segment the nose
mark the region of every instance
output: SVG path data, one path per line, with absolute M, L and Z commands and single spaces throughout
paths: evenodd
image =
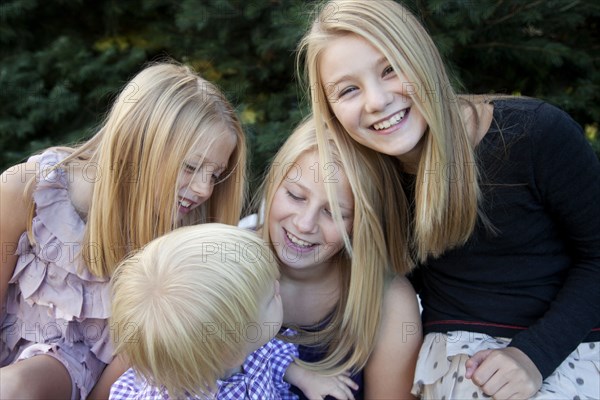
M 374 113 L 382 111 L 393 101 L 393 94 L 384 87 L 381 83 L 377 82 L 378 83 L 373 83 L 366 88 L 365 89 L 365 111 L 370 113 Z
M 213 188 L 213 183 L 210 175 L 205 174 L 200 171 L 198 171 L 191 180 L 189 184 L 189 188 L 192 192 L 198 196 L 206 199 L 212 194 Z
M 317 227 L 318 210 L 314 210 L 307 207 L 300 212 L 296 214 L 294 223 L 299 233 L 313 233 L 316 231 Z

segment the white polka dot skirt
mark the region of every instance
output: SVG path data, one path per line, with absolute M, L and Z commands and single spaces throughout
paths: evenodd
M 469 379 L 465 379 L 465 364 L 469 357 L 481 350 L 506 348 L 511 339 L 492 337 L 484 334 L 462 331 L 445 333 L 431 333 L 426 336 L 419 355 L 412 393 L 423 399 L 439 400 L 491 398 Z M 543 383 L 541 388 L 532 399 L 544 400 L 572 399 L 576 400 L 591 399 L 600 400 L 600 342 L 594 343 L 581 343 Z

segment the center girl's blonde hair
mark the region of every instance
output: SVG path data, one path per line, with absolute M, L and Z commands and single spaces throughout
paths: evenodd
M 343 234 L 347 246 L 332 260 L 339 265 L 341 273 L 339 299 L 324 328 L 316 333 L 296 327 L 291 327 L 300 334 L 289 339 L 302 344 L 324 347 L 327 351 L 326 358 L 315 363 L 297 362 L 311 369 L 332 375 L 349 370 L 357 371 L 363 368 L 372 352 L 380 325 L 383 294 L 386 280 L 391 271 L 390 263 L 408 272 L 411 265 L 410 260 L 394 258 L 398 253 L 391 251 L 394 246 L 406 247 L 404 226 L 386 223 L 405 217 L 406 205 L 400 178 L 394 165 L 394 160 L 363 147 L 353 148 L 351 154 L 342 156 L 333 141 L 325 140 L 326 145 L 331 153 L 331 159 L 335 168 L 324 168 L 325 172 L 341 168 L 348 178 L 354 197 L 354 208 L 351 240 L 344 227 L 339 206 L 336 201 L 331 205 L 338 228 Z M 262 235 L 265 242 L 272 244 L 269 231 L 269 217 L 275 193 L 301 156 L 318 149 L 315 122 L 310 116 L 298 126 L 276 154 L 266 175 L 262 192 L 265 204 L 262 225 Z M 328 191 L 334 192 L 333 188 L 324 181 Z M 300 173 L 314 173 L 307 170 Z M 335 175 L 328 178 L 335 179 Z
M 356 35 L 363 38 L 383 54 L 395 70 L 405 75 L 413 90 L 411 98 L 427 122 L 428 128 L 425 137 L 416 180 L 414 221 L 402 220 L 402 224 L 414 224 L 412 231 L 414 254 L 417 260 L 424 261 L 430 256 L 436 257 L 447 249 L 466 242 L 473 230 L 477 219 L 480 192 L 478 184 L 478 171 L 471 142 L 461 115 L 459 104 L 460 100 L 451 85 L 440 55 L 428 33 L 415 17 L 405 8 L 392 0 L 363 1 L 349 0 L 334 0 L 323 4 L 317 11 L 311 27 L 300 43 L 298 61 L 299 74 L 309 81 L 313 111 L 316 119 L 330 124 L 334 139 L 344 154 L 351 151 L 348 147 L 358 146 L 354 141 L 341 139 L 349 136 L 333 113 L 328 99 L 337 88 L 328 87 L 320 75 L 320 56 L 332 40 L 347 35 Z M 324 143 L 325 134 L 318 124 L 319 143 Z M 458 171 L 460 175 L 449 178 L 446 172 Z M 299 71 L 304 56 L 304 72 Z
M 215 139 L 227 135 L 234 135 L 236 144 L 222 179 L 215 187 L 211 198 L 188 215 L 181 223 L 187 225 L 213 221 L 237 225 L 245 198 L 246 154 L 245 136 L 233 108 L 217 87 L 199 76 L 189 67 L 172 63 L 157 63 L 144 69 L 129 82 L 117 98 L 101 129 L 88 141 L 77 148 L 59 148 L 71 154 L 56 167 L 59 168 L 80 161 L 92 162 L 95 171 L 93 195 L 88 213 L 82 253 L 89 270 L 97 276 L 110 276 L 118 262 L 131 250 L 139 248 L 151 240 L 172 230 L 180 224 L 176 219 L 177 179 L 185 158 L 201 143 L 208 158 Z M 224 130 L 216 130 L 221 125 Z
M 177 229 L 153 241 L 120 264 L 112 278 L 112 301 L 111 332 L 115 346 L 115 354 L 124 354 L 135 370 L 157 388 L 165 387 L 171 399 L 185 398 L 187 394 L 213 398 L 217 379 L 222 378 L 235 362 L 242 362 L 246 357 L 247 329 L 258 321 L 261 298 L 273 291 L 273 285 L 279 274 L 274 254 L 254 232 L 228 225 L 209 223 Z

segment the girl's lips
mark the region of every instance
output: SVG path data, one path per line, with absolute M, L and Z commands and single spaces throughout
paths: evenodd
M 196 203 L 188 199 L 181 197 L 178 202 L 178 208 L 181 213 L 186 214 L 188 213 L 195 207 Z
M 404 125 L 410 113 L 411 108 L 409 107 L 393 115 L 389 118 L 374 124 L 370 126 L 370 130 L 379 135 L 387 135 L 395 131 L 400 127 Z
M 298 254 L 302 254 L 310 252 L 316 247 L 316 244 L 312 244 L 308 246 L 302 246 L 293 242 L 292 241 L 289 236 L 289 235 L 293 235 L 284 228 L 282 228 L 284 241 L 286 246 L 294 251 L 294 253 Z

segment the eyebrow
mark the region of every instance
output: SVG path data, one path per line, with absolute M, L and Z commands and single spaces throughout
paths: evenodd
M 226 164 L 225 166 L 221 165 L 216 162 L 212 161 L 208 156 L 202 155 L 193 155 L 187 159 L 184 159 L 184 163 L 185 162 L 189 164 L 211 164 L 219 166 L 219 169 L 226 169 Z
M 332 82 L 328 82 L 324 83 L 325 88 L 329 85 L 334 86 L 339 85 L 340 82 L 343 82 L 347 80 L 351 80 L 354 76 L 361 74 L 345 74 L 334 81 Z M 388 59 L 384 56 L 383 55 L 375 61 L 371 66 L 372 67 L 376 67 L 383 64 L 389 63 Z

